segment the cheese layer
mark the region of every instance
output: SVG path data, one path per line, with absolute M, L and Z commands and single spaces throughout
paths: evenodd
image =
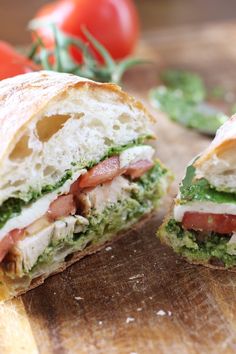
M 69 192 L 71 184 L 78 179 L 80 175 L 87 171 L 85 170 L 81 170 L 74 174 L 73 178 L 65 182 L 63 186 L 56 191 L 46 195 L 28 206 L 24 207 L 20 215 L 14 217 L 8 220 L 6 224 L 0 229 L 0 240 L 4 238 L 8 232 L 16 228 L 20 229 L 24 228 L 32 223 L 36 220 L 43 216 L 48 210 L 51 202 L 56 199 L 60 195 L 65 194 Z
M 190 203 L 184 204 L 176 204 L 174 208 L 174 217 L 176 221 L 181 222 L 185 213 L 188 212 L 208 213 L 217 214 L 225 214 L 236 215 L 236 204 L 226 203 L 216 203 L 204 201 L 195 201 Z

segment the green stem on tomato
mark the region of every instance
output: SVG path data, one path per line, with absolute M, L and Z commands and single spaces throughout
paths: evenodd
M 116 65 L 115 61 L 114 61 L 109 53 L 103 45 L 97 41 L 95 37 L 83 26 L 82 29 L 82 31 L 86 37 L 91 43 L 102 57 L 104 59 L 107 69 L 111 71 L 114 70 L 114 69 Z
M 109 82 L 120 83 L 121 80 L 125 72 L 130 68 L 139 64 L 148 63 L 142 59 L 128 58 L 121 61 L 115 61 L 103 45 L 83 26 L 82 30 L 87 40 L 86 43 L 79 38 L 68 35 L 62 31 L 54 24 L 45 23 L 44 25 L 50 27 L 52 31 L 55 45 L 53 49 L 47 49 L 44 44 L 43 39 L 36 35 L 36 41 L 29 55 L 34 61 L 41 65 L 43 69 L 70 73 L 91 79 L 103 82 Z M 82 53 L 82 63 L 78 64 L 71 55 L 71 47 L 77 48 Z M 100 63 L 91 49 L 90 49 L 89 44 L 91 44 L 96 50 L 103 60 L 104 64 Z M 33 22 L 34 28 L 37 28 L 37 24 L 41 26 L 42 22 Z

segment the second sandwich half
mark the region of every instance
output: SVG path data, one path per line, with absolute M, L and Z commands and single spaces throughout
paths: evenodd
M 185 176 L 180 186 L 179 192 L 174 202 L 173 207 L 159 231 L 158 234 L 162 242 L 172 247 L 174 251 L 180 254 L 190 262 L 203 265 L 214 268 L 236 270 L 236 153 L 236 115 L 226 121 L 219 129 L 214 139 L 205 151 L 204 151 L 191 162 L 187 168 Z
M 49 275 L 60 270 L 85 255 L 95 251 L 121 231 L 129 227 L 158 206 L 161 198 L 166 193 L 171 177 L 170 173 L 155 156 L 155 150 L 149 143 L 155 138 L 150 127 L 152 119 L 139 102 L 131 98 L 116 86 L 111 84 L 100 84 L 71 75 L 47 72 L 39 72 L 19 76 L 15 78 L 2 81 L 0 85 L 0 137 L 1 141 L 0 154 L 0 265 L 1 277 L 0 298 L 7 298 L 17 295 L 40 283 Z M 69 254 L 73 254 L 72 258 L 66 263 Z

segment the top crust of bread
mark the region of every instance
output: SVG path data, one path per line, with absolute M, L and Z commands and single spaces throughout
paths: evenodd
M 229 149 L 233 149 L 236 144 L 236 114 L 235 114 L 224 123 L 218 130 L 215 137 L 209 146 L 205 151 L 195 163 L 195 166 L 198 167 L 202 166 L 207 160 L 211 159 L 214 154 L 216 154 L 220 156 Z
M 124 145 L 143 135 L 154 134 L 150 125 L 156 121 L 145 109 L 142 104 L 121 90 L 118 85 L 107 83 L 99 83 L 73 75 L 48 71 L 39 71 L 0 81 L 0 204 L 7 198 L 25 194 L 28 188 L 36 189 L 43 185 L 53 184 L 61 178 L 67 169 L 71 169 L 71 164 L 78 161 L 76 157 L 92 160 L 98 160 L 102 158 L 106 147 L 117 145 Z M 43 121 L 44 118 L 54 119 L 61 124 L 60 130 L 47 140 L 40 140 L 36 124 L 42 121 L 43 134 L 47 133 L 43 125 L 47 127 L 50 122 Z M 89 129 L 93 131 L 95 135 L 88 140 Z M 22 149 L 25 155 L 22 159 Z M 79 133 L 75 136 L 76 129 Z M 51 121 L 51 127 L 55 124 Z M 75 149 L 81 148 L 79 152 Z
M 81 90 L 91 90 L 95 91 L 101 89 L 111 94 L 116 95 L 116 100 L 123 104 L 131 105 L 139 110 L 143 111 L 149 120 L 154 122 L 154 119 L 145 109 L 141 102 L 137 101 L 132 97 L 127 94 L 117 85 L 108 83 L 99 83 L 70 74 L 65 74 L 49 71 L 40 71 L 17 76 L 0 82 L 0 166 L 3 161 L 5 156 L 11 151 L 12 146 L 19 135 L 35 116 L 41 112 L 52 100 L 72 87 Z
M 236 120 L 236 115 L 234 115 L 223 125 L 219 128 L 215 137 L 209 146 L 200 156 L 195 162 L 194 165 L 196 168 L 196 174 L 197 178 L 205 177 L 213 186 L 220 190 L 235 191 L 236 189 Z

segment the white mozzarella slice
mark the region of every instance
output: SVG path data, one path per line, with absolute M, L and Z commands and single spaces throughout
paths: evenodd
M 43 197 L 31 205 L 24 207 L 21 214 L 9 220 L 0 231 L 0 239 L 2 239 L 7 233 L 16 228 L 20 229 L 25 227 L 31 224 L 32 223 L 36 220 L 42 217 L 47 211 L 51 202 L 58 196 L 54 193 L 50 193 L 52 194 Z
M 120 167 L 122 168 L 127 166 L 140 160 L 145 160 L 152 161 L 155 151 L 151 146 L 147 145 L 140 145 L 142 146 L 138 146 L 132 147 L 127 149 L 122 152 L 121 153 L 119 157 L 120 161 Z
M 227 214 L 236 215 L 236 204 L 228 203 L 217 203 L 205 201 L 197 201 L 182 205 L 180 204 L 176 204 L 174 208 L 174 216 L 175 220 L 181 222 L 185 213 L 188 212 L 210 213 L 217 214 Z
M 3 227 L 0 231 L 0 240 L 9 232 L 14 229 L 17 228 L 21 229 L 29 225 L 35 221 L 43 216 L 47 211 L 49 207 L 51 202 L 57 198 L 58 196 L 69 192 L 71 184 L 76 180 L 77 180 L 80 175 L 87 170 L 79 170 L 72 178 L 65 182 L 63 186 L 56 191 L 46 195 L 28 206 L 23 208 L 21 214 L 9 220 Z

